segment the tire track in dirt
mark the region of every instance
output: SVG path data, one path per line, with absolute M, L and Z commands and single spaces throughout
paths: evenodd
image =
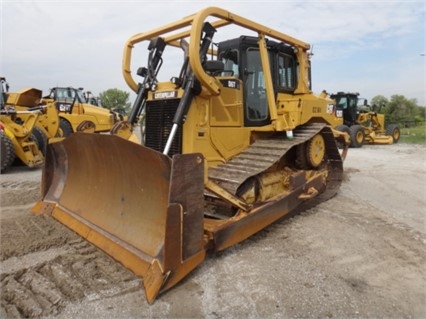
M 45 251 L 54 247 L 59 247 L 65 244 L 68 240 L 76 238 L 77 235 L 49 217 L 42 215 L 33 215 L 29 213 L 14 218 L 9 218 L 2 220 L 0 227 L 0 238 L 1 242 L 0 249 L 0 261 L 13 257 L 17 257 L 38 251 Z
M 2 292 L 1 299 L 1 304 L 8 317 L 27 317 L 31 318 L 58 315 L 69 302 L 75 303 L 83 299 L 94 300 L 116 296 L 140 289 L 140 281 L 128 270 L 90 244 L 81 239 L 67 241 L 67 252 L 49 261 L 28 268 L 18 269 L 11 273 L 2 273 L 0 287 Z
M 44 251 L 56 247 L 60 247 L 65 244 L 68 240 L 78 238 L 75 234 L 62 225 L 47 216 L 41 215 L 32 215 L 30 212 L 31 208 L 40 196 L 40 179 L 23 179 L 17 175 L 17 178 L 3 180 L 0 182 L 1 208 L 0 241 L 0 261 L 13 257 L 20 257 L 34 252 Z
M 40 181 L 36 180 L 20 181 L 11 181 L 6 180 L 0 182 L 0 201 L 3 210 L 3 207 L 14 206 L 18 203 L 21 205 L 34 203 L 36 201 L 40 198 Z

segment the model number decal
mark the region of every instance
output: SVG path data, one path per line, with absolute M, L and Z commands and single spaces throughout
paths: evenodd
M 312 112 L 315 113 L 321 113 L 321 107 L 313 107 L 313 108 Z
M 219 81 L 221 82 L 221 84 L 225 87 L 229 88 L 240 89 L 239 81 L 235 80 L 229 80 L 223 79 Z

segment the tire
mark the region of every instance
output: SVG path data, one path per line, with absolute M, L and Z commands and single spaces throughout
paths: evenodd
M 360 125 L 354 125 L 350 127 L 350 136 L 351 142 L 350 146 L 356 148 L 361 148 L 363 144 L 365 139 L 364 130 L 362 126 Z
M 46 154 L 46 150 L 48 138 L 41 128 L 36 126 L 35 126 L 32 131 L 32 135 L 33 135 L 36 142 L 40 151 L 41 151 L 44 157 Z
M 5 171 L 11 166 L 15 159 L 16 155 L 14 146 L 12 140 L 3 132 L 5 131 L 0 131 L 0 143 L 1 151 L 0 155 L 1 169 L 1 174 Z
M 394 124 L 391 124 L 387 126 L 386 130 L 386 134 L 387 136 L 391 136 L 393 139 L 393 143 L 397 143 L 399 141 L 400 137 L 400 130 L 398 125 Z
M 66 120 L 62 118 L 60 118 L 60 122 L 59 127 L 62 131 L 62 137 L 67 137 L 73 133 L 73 129 L 70 123 Z

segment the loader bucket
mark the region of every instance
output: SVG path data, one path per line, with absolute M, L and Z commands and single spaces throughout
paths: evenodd
M 203 157 L 199 154 L 177 155 L 172 159 L 160 153 L 116 136 L 85 133 L 76 133 L 62 141 L 48 144 L 46 159 L 42 180 L 42 199 L 33 208 L 34 213 L 49 214 L 103 250 L 143 279 L 147 299 L 150 304 L 160 292 L 170 288 L 204 260 L 205 254 L 203 242 Z

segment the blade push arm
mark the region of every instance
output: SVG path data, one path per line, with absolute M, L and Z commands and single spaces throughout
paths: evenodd
M 183 95 L 180 101 L 176 112 L 173 120 L 173 124 L 172 129 L 163 152 L 163 154 L 167 155 L 169 151 L 173 141 L 174 137 L 179 126 L 183 124 L 186 115 L 193 98 L 195 96 L 199 94 L 201 89 L 200 84 L 196 78 L 189 64 L 188 68 L 183 85 L 184 91 Z M 204 35 L 201 43 L 199 55 L 200 55 L 200 60 L 203 64 L 206 59 L 206 55 L 213 38 L 213 36 L 216 30 L 209 22 L 204 22 L 203 29 Z

